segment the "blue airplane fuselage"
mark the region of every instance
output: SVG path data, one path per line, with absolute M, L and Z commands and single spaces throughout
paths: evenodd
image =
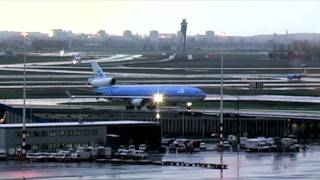
M 156 94 L 158 93 L 163 94 L 164 97 L 166 102 L 180 102 L 199 101 L 204 100 L 207 95 L 200 89 L 195 87 L 185 86 L 180 86 L 160 85 L 116 85 L 112 86 L 100 87 L 95 91 L 106 96 L 128 96 L 139 99 L 139 97 L 147 96 L 151 97 Z

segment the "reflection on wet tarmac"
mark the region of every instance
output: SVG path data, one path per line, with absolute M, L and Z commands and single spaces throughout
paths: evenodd
M 220 171 L 218 170 L 190 167 L 185 167 L 146 165 L 121 165 L 105 164 L 82 162 L 84 163 L 64 163 L 32 162 L 2 161 L 0 164 L 0 179 L 65 179 L 155 179 L 220 179 Z M 228 164 L 228 169 L 223 171 L 223 179 L 301 179 L 316 179 L 320 177 L 320 146 L 314 146 L 306 152 L 292 153 L 266 153 L 224 152 L 223 162 Z M 217 163 L 221 160 L 218 152 L 209 151 L 192 154 L 166 154 L 162 156 L 152 156 L 156 159 L 162 158 L 164 160 L 173 160 L 189 162 L 206 162 Z

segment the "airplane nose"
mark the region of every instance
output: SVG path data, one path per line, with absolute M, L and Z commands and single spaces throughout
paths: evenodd
M 202 97 L 204 100 L 207 96 L 207 94 L 205 93 L 204 94 L 203 92 Z
M 202 99 L 205 99 L 207 96 L 207 94 L 202 91 L 201 91 L 200 95 Z
M 195 92 L 198 97 L 202 99 L 200 100 L 204 100 L 207 96 L 207 95 L 203 90 L 199 89 L 198 88 L 196 92 Z

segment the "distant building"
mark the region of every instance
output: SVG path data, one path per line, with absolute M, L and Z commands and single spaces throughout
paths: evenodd
M 150 31 L 149 35 L 149 39 L 154 42 L 160 41 L 159 40 L 159 35 L 158 31 L 154 30 Z
M 101 40 L 106 39 L 108 35 L 105 30 L 99 30 L 96 35 L 97 37 L 97 39 Z
M 205 36 L 207 40 L 207 41 L 212 42 L 210 41 L 214 41 L 215 35 L 214 31 L 209 30 L 205 32 Z
M 73 34 L 72 31 L 67 31 L 60 29 L 53 29 L 52 32 L 53 32 L 52 34 L 52 38 L 56 40 L 67 40 L 71 38 L 72 38 Z
M 129 30 L 125 30 L 123 33 L 123 38 L 126 40 L 132 40 L 133 39 L 133 35 L 131 31 Z
M 196 36 L 195 34 L 195 39 L 199 41 L 203 41 L 207 39 L 206 35 L 197 34 Z
M 20 39 L 21 37 L 21 32 L 9 31 L 0 31 L 0 39 Z
M 48 34 L 39 32 L 28 32 L 28 38 L 31 39 L 49 39 L 49 38 Z
M 0 31 L 0 39 L 20 39 L 22 38 L 21 33 L 22 32 L 12 31 Z M 36 39 L 47 39 L 49 38 L 48 34 L 43 33 L 39 32 L 28 32 L 27 40 L 28 38 L 29 40 Z
M 176 38 L 176 35 L 173 33 L 163 33 L 159 34 L 159 39 L 168 39 L 172 40 Z

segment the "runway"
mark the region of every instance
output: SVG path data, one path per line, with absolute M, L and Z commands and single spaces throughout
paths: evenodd
M 291 96 L 269 95 L 244 95 L 236 96 L 228 95 L 224 95 L 223 98 L 226 101 L 259 101 L 263 102 L 267 101 L 272 102 L 286 102 L 307 103 L 320 103 L 320 97 L 300 96 Z M 57 105 L 61 103 L 76 102 L 97 102 L 96 98 L 79 98 L 75 99 L 67 98 L 45 98 L 37 99 L 32 98 L 34 99 L 26 99 L 27 103 L 27 104 L 36 105 L 47 105 L 45 104 L 53 105 Z M 22 99 L 0 99 L 0 103 L 14 105 L 21 105 L 23 101 Z M 220 101 L 220 95 L 216 94 L 208 94 L 206 98 L 205 97 L 205 101 Z
M 118 54 L 111 56 L 112 57 L 93 59 L 85 60 L 81 60 L 81 63 L 90 63 L 91 61 L 102 62 L 113 62 L 128 61 L 133 60 L 142 56 L 143 55 L 137 54 L 131 55 Z M 71 60 L 67 61 L 63 61 L 49 62 L 40 62 L 26 63 L 26 66 L 35 66 L 40 65 L 40 66 L 59 65 L 69 65 L 73 64 L 73 61 Z M 18 63 L 20 64 L 9 64 L 1 65 L 0 63 L 0 68 L 21 67 L 19 68 L 23 67 L 24 64 L 22 63 Z
M 62 104 L 63 103 L 76 103 L 87 102 L 85 103 L 97 102 L 96 98 L 81 98 L 77 99 L 63 98 L 52 98 L 48 99 L 26 99 L 26 107 L 39 108 L 77 108 L 75 109 L 87 108 L 96 109 L 113 110 L 126 112 L 124 106 L 114 106 L 84 105 Z M 262 117 L 283 118 L 291 118 L 320 120 L 320 111 L 302 110 L 278 110 L 256 109 L 247 109 L 243 108 L 239 109 L 231 109 L 225 108 L 224 111 L 225 114 L 238 114 L 242 116 Z M 214 115 L 218 115 L 221 111 L 218 109 L 199 108 L 193 109 L 188 112 L 197 112 L 203 114 Z M 0 100 L 0 103 L 3 104 L 16 107 L 22 107 L 23 103 L 23 99 L 9 99 L 5 100 Z M 168 111 L 170 112 L 175 111 L 179 112 L 185 110 L 183 108 L 175 107 L 165 107 L 160 109 L 160 112 L 164 113 L 164 112 Z M 150 112 L 150 110 L 136 110 L 136 112 Z M 99 102 L 107 102 L 107 100 L 100 99 Z M 316 99 L 316 103 L 320 103 L 320 99 Z M 238 99 L 233 98 L 227 97 L 236 101 Z M 259 99 L 262 100 L 262 98 Z

